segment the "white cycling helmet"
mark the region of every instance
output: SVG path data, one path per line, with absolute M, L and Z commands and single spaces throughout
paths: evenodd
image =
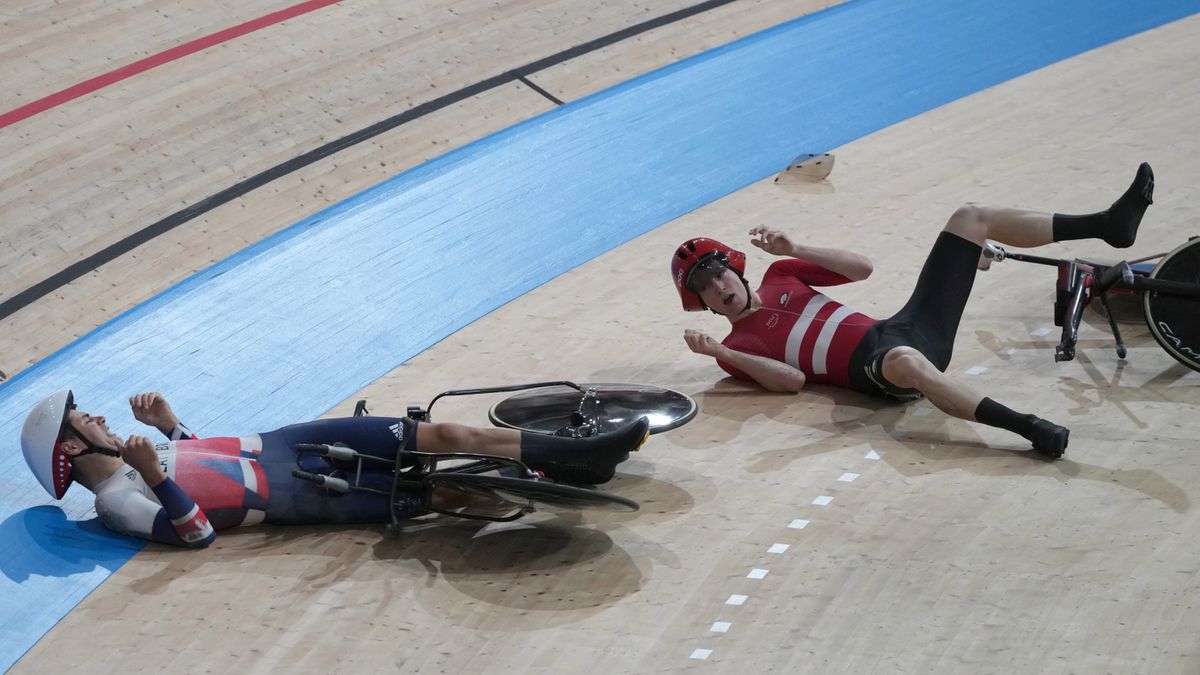
M 56 499 L 61 499 L 72 482 L 72 464 L 67 455 L 62 451 L 59 438 L 66 423 L 69 411 L 74 407 L 73 394 L 68 388 L 52 394 L 35 405 L 25 420 L 21 436 L 21 443 L 24 457 L 30 469 L 49 494 Z

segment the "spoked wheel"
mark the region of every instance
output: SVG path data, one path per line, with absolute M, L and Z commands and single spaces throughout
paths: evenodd
M 1164 292 L 1147 291 L 1143 293 L 1144 312 L 1147 324 L 1156 341 L 1176 360 L 1194 370 L 1200 371 L 1200 298 L 1169 294 Z M 1163 257 L 1148 276 L 1152 279 L 1180 282 L 1200 285 L 1200 238 L 1193 238 Z
M 461 517 L 503 521 L 512 520 L 535 510 L 538 505 L 572 509 L 592 509 L 627 512 L 639 510 L 639 505 L 633 500 L 596 490 L 559 484 L 544 480 L 490 475 L 436 472 L 422 480 L 429 489 L 431 509 L 440 513 Z
M 697 412 L 696 402 L 690 397 L 677 391 L 647 385 L 603 383 L 579 385 L 584 392 L 565 386 L 554 386 L 530 390 L 510 397 L 494 405 L 489 412 L 489 419 L 497 426 L 548 434 L 579 437 L 609 432 L 642 417 L 649 418 L 651 434 L 677 428 L 694 418 Z

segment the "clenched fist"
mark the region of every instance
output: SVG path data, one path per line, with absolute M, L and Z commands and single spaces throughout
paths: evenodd
M 714 357 L 718 356 L 723 348 L 723 345 L 702 331 L 687 329 L 684 333 L 684 338 L 690 350 L 696 353 Z
M 149 392 L 135 395 L 130 398 L 131 409 L 136 420 L 145 424 L 152 426 L 167 435 L 179 424 L 179 420 L 162 394 L 157 392 Z
M 160 465 L 158 455 L 154 443 L 144 436 L 132 435 L 123 443 L 118 442 L 117 449 L 125 463 L 136 469 L 150 488 L 160 484 L 165 477 Z

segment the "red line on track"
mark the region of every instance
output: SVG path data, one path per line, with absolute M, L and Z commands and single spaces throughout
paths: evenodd
M 158 66 L 274 24 L 343 1 L 339 0 L 310 0 L 298 4 L 177 46 L 77 84 L 45 97 L 24 105 L 0 115 L 0 129 L 47 110 Z

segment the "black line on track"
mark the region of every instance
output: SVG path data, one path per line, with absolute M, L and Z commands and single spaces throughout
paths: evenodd
M 524 84 L 531 89 L 540 94 L 544 97 L 557 105 L 562 105 L 565 103 L 553 95 L 524 76 L 516 73 L 513 73 L 516 79 Z
M 41 298 L 169 231 L 277 179 L 343 150 L 417 119 L 487 91 L 515 81 L 522 82 L 559 104 L 558 100 L 526 79 L 529 75 L 585 54 L 596 51 L 649 31 L 737 1 L 733 0 L 708 0 L 620 30 L 546 57 L 503 74 L 491 77 L 427 102 L 311 150 L 239 182 L 156 222 L 73 264 L 40 282 L 0 302 L 0 321 Z

